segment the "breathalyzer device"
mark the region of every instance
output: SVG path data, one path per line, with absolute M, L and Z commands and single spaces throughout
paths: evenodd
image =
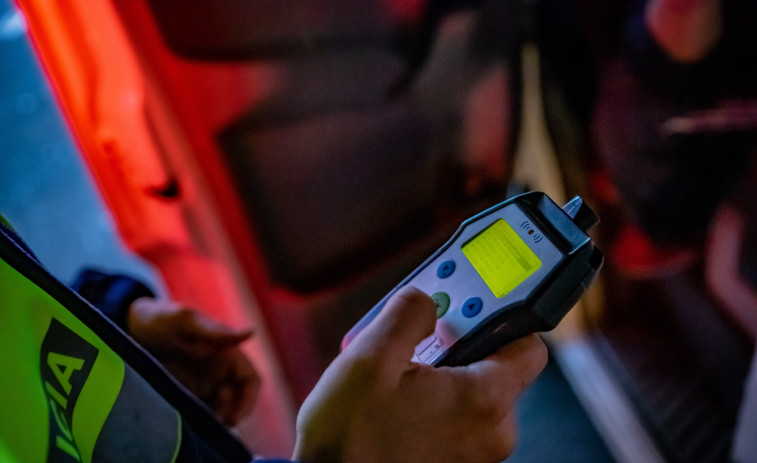
M 586 232 L 600 220 L 578 195 L 561 208 L 543 192 L 529 192 L 509 199 L 465 221 L 450 239 L 379 302 L 347 333 L 342 343 L 343 348 L 378 315 L 391 295 L 403 286 L 411 285 L 426 293 L 435 301 L 437 319 L 435 332 L 416 346 L 413 361 L 438 366 L 466 365 L 484 358 L 505 344 L 528 334 L 553 329 L 576 303 L 592 282 L 602 265 L 604 257 Z

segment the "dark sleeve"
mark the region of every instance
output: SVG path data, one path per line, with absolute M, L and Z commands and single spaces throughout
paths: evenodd
M 186 423 L 182 423 L 182 431 L 181 444 L 175 460 L 178 463 L 230 463 L 234 461 L 238 463 L 242 462 L 247 463 L 251 462 L 260 463 L 293 463 L 286 460 L 251 460 L 251 455 L 247 454 L 244 460 L 240 459 L 230 460 L 219 453 L 204 440 L 197 435 Z
M 101 311 L 122 329 L 126 330 L 126 318 L 129 307 L 133 301 L 141 297 L 155 297 L 154 292 L 144 284 L 137 280 L 124 275 L 108 274 L 91 269 L 86 269 L 80 273 L 71 286 L 78 293 Z

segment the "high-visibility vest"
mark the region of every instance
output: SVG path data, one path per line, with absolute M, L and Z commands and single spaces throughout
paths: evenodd
M 0 462 L 174 462 L 196 454 L 198 445 L 216 455 L 216 461 L 243 462 L 252 460 L 250 454 L 205 407 L 201 405 L 177 383 L 146 353 L 97 310 L 47 272 L 8 229 L 0 225 Z

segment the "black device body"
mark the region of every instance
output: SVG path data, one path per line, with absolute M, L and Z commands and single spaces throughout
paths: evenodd
M 561 208 L 544 193 L 530 192 L 509 199 L 465 221 L 450 239 L 379 302 L 348 332 L 343 341 L 343 348 L 378 314 L 391 296 L 401 287 L 412 284 L 432 296 L 440 309 L 440 304 L 449 306 L 438 314 L 436 333 L 417 346 L 414 360 L 439 366 L 465 365 L 483 359 L 505 344 L 531 333 L 551 330 L 556 326 L 586 291 L 602 266 L 603 256 L 586 232 L 599 220 L 578 196 Z M 501 268 L 504 279 L 495 273 L 495 268 Z M 492 253 L 495 260 L 508 261 L 491 263 Z M 451 276 L 446 273 L 450 266 Z M 511 266 L 519 267 L 513 272 Z

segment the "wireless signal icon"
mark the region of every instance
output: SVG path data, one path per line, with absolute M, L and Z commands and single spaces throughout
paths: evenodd
M 532 237 L 534 243 L 538 243 L 542 241 L 544 237 L 540 234 L 536 232 L 529 221 L 524 221 L 520 224 L 520 228 L 527 230 L 527 234 Z

